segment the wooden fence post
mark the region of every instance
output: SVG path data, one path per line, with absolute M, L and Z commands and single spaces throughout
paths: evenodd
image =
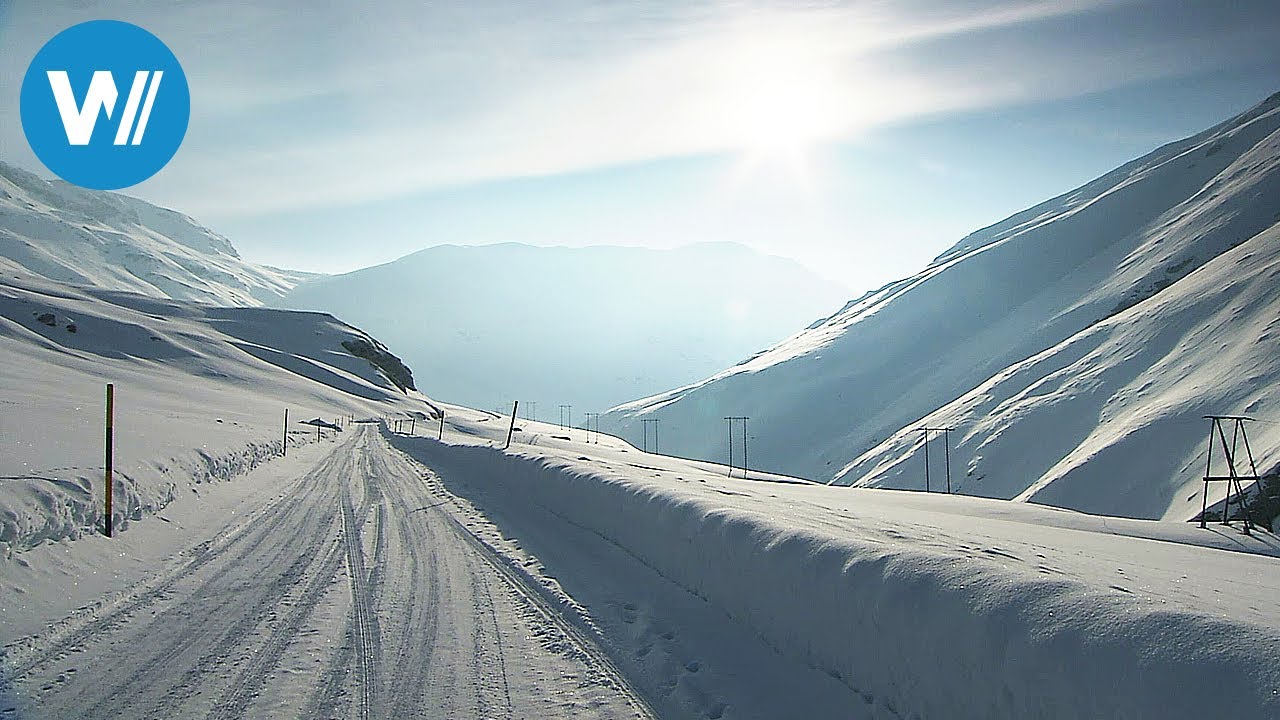
M 108 383 L 106 387 L 106 413 L 105 446 L 105 534 L 108 538 L 113 536 L 113 461 L 114 399 L 114 384 Z
M 507 440 L 504 449 L 508 449 L 511 443 L 514 429 L 514 425 L 516 418 L 518 407 L 518 400 L 513 402 L 513 407 Z

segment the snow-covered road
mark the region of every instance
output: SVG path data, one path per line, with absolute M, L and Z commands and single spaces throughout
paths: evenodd
M 266 505 L 184 554 L 132 590 L 94 612 L 75 614 L 5 651 L 0 697 L 0 717 L 237 718 L 241 717 L 364 718 L 645 718 L 651 712 L 592 641 L 470 532 L 428 470 L 390 449 L 374 429 L 359 427 Z

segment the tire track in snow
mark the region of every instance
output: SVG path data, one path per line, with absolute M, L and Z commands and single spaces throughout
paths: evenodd
M 283 520 L 289 509 L 285 501 L 292 498 L 296 490 L 290 489 L 253 512 L 237 526 L 221 536 L 198 544 L 187 551 L 192 556 L 186 562 L 166 572 L 155 575 L 139 587 L 74 618 L 64 621 L 42 634 L 16 641 L 0 651 L 0 673 L 7 682 L 16 682 L 52 661 L 59 660 L 124 624 L 139 611 L 165 599 L 167 593 L 177 584 L 190 577 L 210 562 L 234 550 L 244 555 L 254 552 Z M 312 482 L 327 467 L 338 461 L 338 456 L 331 454 L 314 470 L 297 481 L 295 487 Z M 220 577 L 229 570 L 225 568 L 216 575 Z M 249 542 L 246 546 L 240 548 L 240 542 Z
M 287 598 L 312 566 L 336 519 L 332 507 L 324 507 L 325 477 L 346 460 L 341 448 L 335 448 L 280 496 L 256 512 L 222 538 L 200 545 L 195 557 L 148 582 L 146 586 L 54 642 L 27 663 L 47 676 L 74 652 L 84 651 L 79 668 L 70 667 L 30 697 L 38 708 L 53 716 L 91 716 L 164 717 L 183 715 L 181 705 L 206 687 L 205 677 L 221 668 L 237 649 L 254 638 L 254 629 L 264 623 L 283 596 Z M 94 660 L 104 654 L 113 658 L 108 664 Z M 35 673 L 24 681 L 30 685 L 41 677 Z M 199 575 L 206 566 L 213 570 L 205 576 Z M 294 504 L 299 497 L 310 501 Z
M 228 687 L 227 692 L 214 706 L 206 716 L 210 720 L 226 720 L 243 717 L 245 709 L 266 682 L 266 676 L 278 663 L 285 649 L 292 641 L 316 607 L 336 573 L 342 561 L 341 542 L 335 541 L 329 545 L 318 571 L 310 577 L 300 597 L 282 623 L 275 628 L 266 643 L 244 663 L 241 671 Z
M 475 550 L 474 554 L 493 570 L 518 599 L 562 633 L 566 641 L 582 654 L 596 670 L 606 677 L 610 686 L 624 697 L 640 718 L 647 720 L 657 720 L 658 716 L 648 701 L 629 681 L 592 635 L 579 626 L 578 622 L 545 596 L 534 580 L 511 566 L 507 558 L 477 535 L 442 504 L 446 504 L 459 511 L 463 511 L 458 499 L 446 489 L 432 470 L 395 449 L 380 436 L 383 453 L 395 453 L 409 467 L 425 470 L 431 494 L 438 500 L 422 510 L 443 520 L 450 533 Z M 412 476 L 411 472 L 402 474 Z
M 352 599 L 350 622 L 355 653 L 357 675 L 356 680 L 359 687 L 358 702 L 358 716 L 364 720 L 370 719 L 376 698 L 376 667 L 379 649 L 372 617 L 371 598 L 360 533 L 355 514 L 350 502 L 345 502 L 342 507 L 343 539 Z
M 440 607 L 436 534 L 423 515 L 417 514 L 401 484 L 404 480 L 386 464 L 385 449 L 372 455 L 372 472 L 377 477 L 384 499 L 384 517 L 395 526 L 395 543 L 390 540 L 390 532 L 384 533 L 388 550 L 376 571 L 391 592 L 379 592 L 379 610 L 387 615 L 391 628 L 398 628 L 394 659 L 390 662 L 391 674 L 386 683 L 383 697 L 388 699 L 391 707 L 385 717 L 406 718 L 420 716 L 422 709 L 422 692 L 427 683 L 436 646 Z M 384 568 L 397 558 L 404 572 L 387 577 Z M 395 607 L 384 607 L 393 596 L 405 610 L 397 613 Z
M 243 717 L 248 706 L 266 683 L 267 674 L 276 666 L 323 598 L 343 561 L 347 563 L 353 591 L 353 608 L 360 605 L 366 578 L 360 536 L 351 499 L 350 478 L 357 475 L 354 457 L 368 441 L 361 437 L 361 448 L 352 448 L 345 456 L 341 471 L 331 471 L 322 479 L 329 487 L 340 486 L 337 495 L 337 513 L 341 522 L 340 536 L 329 543 L 319 570 L 309 578 L 299 598 L 292 606 L 284 621 L 275 627 L 266 643 L 245 662 L 239 674 L 232 682 L 228 693 L 208 712 L 207 720 L 229 720 Z M 354 615 L 361 667 L 367 669 L 374 653 L 367 650 L 367 626 L 360 626 L 358 612 Z M 367 693 L 363 693 L 362 718 L 368 718 Z
M 473 666 L 476 686 L 476 704 L 482 718 L 490 719 L 511 718 L 513 710 L 501 636 L 488 578 L 473 566 L 471 574 L 472 594 L 475 610 Z
M 377 717 L 375 710 L 379 694 L 378 667 L 381 655 L 381 635 L 375 610 L 382 585 L 387 541 L 385 502 L 381 492 L 376 486 L 368 451 L 368 434 L 361 432 L 360 439 L 361 472 L 353 473 L 363 487 L 363 499 L 358 511 L 350 501 L 344 502 L 341 509 L 343 543 L 351 602 L 344 631 L 347 641 L 326 667 L 321 680 L 313 690 L 300 716 L 304 718 L 327 718 L 335 716 L 337 707 L 341 704 L 344 689 L 354 666 L 358 688 L 356 699 L 357 711 L 361 718 Z M 366 518 L 376 498 L 377 535 L 373 552 L 373 571 L 365 561 L 363 535 L 359 518 Z
M 233 602 L 227 604 L 240 613 L 238 621 L 220 632 L 207 646 L 211 649 L 199 657 L 183 675 L 181 683 L 165 692 L 145 716 L 151 717 L 174 717 L 177 709 L 197 690 L 204 675 L 217 666 L 240 641 L 251 633 L 262 621 L 262 615 L 281 600 L 266 593 L 248 608 Z M 136 692 L 135 688 L 145 691 L 147 683 L 183 653 L 190 652 L 192 637 L 179 637 L 130 674 L 126 682 L 113 690 L 112 696 L 127 696 Z M 302 555 L 283 573 L 282 578 L 303 576 L 314 561 L 314 555 Z M 106 717 L 117 701 L 108 699 L 89 715 Z M 276 586 L 287 592 L 292 584 L 283 582 Z
M 552 624 L 606 676 L 615 690 L 624 695 L 641 717 L 647 720 L 658 720 L 658 716 L 643 696 L 630 683 L 598 644 L 571 620 L 565 617 L 563 612 L 546 599 L 540 590 L 532 585 L 532 581 L 510 567 L 506 559 L 473 533 L 450 513 L 442 512 L 457 535 L 476 550 L 477 555 L 489 565 L 523 601 Z

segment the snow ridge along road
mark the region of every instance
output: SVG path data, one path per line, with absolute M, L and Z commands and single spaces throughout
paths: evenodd
M 217 538 L 194 546 L 184 558 L 132 591 L 92 611 L 74 613 L 41 634 L 9 645 L 0 657 L 0 718 L 55 717 L 145 718 L 178 717 L 524 718 L 651 718 L 648 707 L 586 634 L 581 633 L 443 508 L 442 488 L 424 481 L 431 473 L 388 447 L 375 430 L 360 427 L 273 502 Z

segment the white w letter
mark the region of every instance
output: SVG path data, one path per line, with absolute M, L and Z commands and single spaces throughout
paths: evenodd
M 105 110 L 107 117 L 111 116 L 119 94 L 110 71 L 100 70 L 94 72 L 82 107 L 77 108 L 67 71 L 46 71 L 69 144 L 74 145 L 89 145 L 100 110 Z

